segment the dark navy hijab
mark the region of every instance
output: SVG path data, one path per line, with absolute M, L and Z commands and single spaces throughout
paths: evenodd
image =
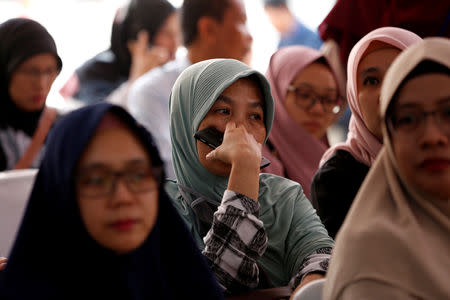
M 158 218 L 152 231 L 146 240 L 139 248 L 124 255 L 118 255 L 96 243 L 87 232 L 83 224 L 76 201 L 73 174 L 79 159 L 105 114 L 112 113 L 121 119 L 139 139 L 147 150 L 152 162 L 152 166 L 163 170 L 161 159 L 149 133 L 142 127 L 122 108 L 106 103 L 99 103 L 76 110 L 59 119 L 49 137 L 46 152 L 41 164 L 26 210 L 6 267 L 0 279 L 0 299 L 81 299 L 85 298 L 100 299 L 223 299 L 222 292 L 202 255 L 161 185 L 160 189 Z
M 37 126 L 42 110 L 34 112 L 26 112 L 17 107 L 9 95 L 9 85 L 12 74 L 19 67 L 21 63 L 33 56 L 44 53 L 54 54 L 60 71 L 62 67 L 62 61 L 58 55 L 56 45 L 53 38 L 45 28 L 39 23 L 30 19 L 20 18 L 14 18 L 6 21 L 0 25 L 0 128 L 4 128 L 8 126 L 24 131 L 27 135 L 32 136 Z
M 127 41 L 136 40 L 138 32 L 144 29 L 149 33 L 150 45 L 152 45 L 156 34 L 169 16 L 177 9 L 167 0 L 129 0 L 126 5 L 119 8 L 116 13 L 112 27 L 111 36 L 111 44 L 109 49 L 102 52 L 90 59 L 77 69 L 76 72 L 80 86 L 74 97 L 86 103 L 92 103 L 101 101 L 128 79 L 131 65 L 131 56 L 127 45 Z

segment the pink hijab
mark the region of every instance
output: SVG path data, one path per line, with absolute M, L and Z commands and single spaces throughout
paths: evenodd
M 295 122 L 289 115 L 284 105 L 285 97 L 289 86 L 293 79 L 309 65 L 320 58 L 327 58 L 319 51 L 308 47 L 300 46 L 290 46 L 282 48 L 272 55 L 266 76 L 270 84 L 275 104 L 275 110 L 273 126 L 268 139 L 278 153 L 279 159 L 272 154 L 266 143 L 263 149 L 263 155 L 271 161 L 271 165 L 263 169 L 263 172 L 284 176 L 301 184 L 306 195 L 309 197 L 311 181 L 319 165 L 319 162 L 323 154 L 328 147 L 328 144 L 312 136 L 300 125 Z M 339 86 L 335 70 L 331 66 L 333 65 L 328 63 L 336 79 L 337 86 Z
M 404 29 L 393 27 L 382 27 L 372 31 L 365 36 L 355 45 L 350 53 L 348 61 L 347 70 L 348 81 L 347 82 L 347 98 L 352 115 L 350 119 L 349 130 L 346 141 L 335 146 L 327 150 L 320 161 L 321 166 L 333 155 L 335 151 L 341 149 L 349 152 L 358 161 L 371 167 L 383 144 L 369 130 L 366 126 L 362 118 L 362 114 L 359 106 L 357 86 L 357 69 L 359 64 L 371 42 L 376 41 L 384 42 L 401 50 L 403 50 L 416 43 L 422 40 L 419 36 L 412 32 Z

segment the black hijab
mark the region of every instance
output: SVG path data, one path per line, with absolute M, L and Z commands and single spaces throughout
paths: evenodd
M 76 71 L 80 86 L 74 97 L 84 102 L 91 103 L 100 101 L 107 97 L 111 92 L 127 80 L 130 71 L 131 63 L 131 56 L 127 44 L 128 41 L 137 39 L 137 35 L 140 30 L 146 30 L 149 34 L 150 39 L 149 44 L 153 44 L 155 35 L 170 15 L 175 12 L 175 8 L 171 3 L 166 0 L 130 0 L 127 4 L 119 8 L 116 13 L 112 27 L 111 38 L 111 44 L 109 49 L 98 54 L 86 62 L 80 67 Z
M 118 255 L 102 247 L 92 239 L 85 229 L 78 209 L 73 181 L 74 170 L 81 155 L 95 132 L 98 125 L 106 113 L 113 113 L 128 125 L 141 141 L 151 157 L 152 167 L 162 167 L 161 159 L 149 133 L 142 127 L 122 108 L 105 103 L 100 103 L 82 108 L 70 113 L 58 120 L 49 137 L 47 148 L 7 265 L 0 283 L 0 299 L 63 299 L 67 298 L 118 299 L 223 299 L 222 292 L 215 280 L 206 262 L 161 185 L 159 200 L 159 212 L 155 226 L 144 243 L 137 249 L 127 254 Z
M 57 53 L 56 45 L 52 37 L 42 25 L 35 21 L 23 18 L 14 18 L 0 24 L 0 109 L 0 128 L 5 128 L 9 126 L 24 131 L 27 135 L 32 136 L 37 126 L 42 110 L 34 112 L 26 112 L 17 107 L 9 95 L 9 85 L 12 74 L 19 66 L 23 62 L 27 59 L 35 55 L 45 53 L 49 53 L 54 55 L 57 61 L 59 71 L 62 67 L 62 62 Z

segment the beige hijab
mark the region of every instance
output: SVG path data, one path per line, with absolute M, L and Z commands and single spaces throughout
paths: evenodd
M 418 299 L 449 299 L 450 291 L 450 219 L 431 202 L 429 196 L 421 195 L 404 180 L 398 169 L 384 121 L 383 125 L 384 147 L 376 160 L 358 193 L 338 236 L 328 272 L 328 278 L 324 288 L 324 299 L 350 299 L 361 291 L 373 299 L 384 299 L 386 289 L 379 289 L 380 284 L 394 290 L 400 295 L 406 294 Z M 443 38 L 428 38 L 401 53 L 391 66 L 384 80 L 380 98 L 381 114 L 384 119 L 388 107 L 396 91 L 409 73 L 422 61 L 431 60 L 450 68 L 450 40 Z M 373 283 L 377 284 L 378 288 L 374 287 Z

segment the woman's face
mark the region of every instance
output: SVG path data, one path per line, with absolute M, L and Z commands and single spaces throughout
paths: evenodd
M 440 73 L 430 73 L 413 78 L 404 85 L 399 92 L 397 100 L 393 107 L 393 124 L 390 128 L 394 154 L 401 172 L 406 180 L 426 194 L 447 202 L 450 197 L 450 82 L 450 76 Z
M 158 210 L 158 199 L 159 193 L 158 184 L 151 171 L 151 162 L 147 153 L 141 143 L 129 129 L 122 127 L 116 127 L 98 131 L 87 146 L 78 164 L 76 181 L 77 199 L 82 219 L 90 236 L 102 246 L 119 254 L 126 253 L 139 247 L 146 239 L 152 230 L 157 218 Z
M 22 62 L 12 73 L 9 85 L 9 93 L 12 100 L 18 108 L 28 112 L 40 111 L 44 106 L 52 85 L 59 72 L 57 60 L 54 55 L 46 53 L 35 55 Z
M 308 66 L 292 80 L 291 85 L 296 89 L 288 90 L 287 92 L 284 104 L 289 115 L 296 123 L 300 125 L 309 133 L 313 136 L 319 139 L 324 136 L 329 126 L 333 123 L 336 115 L 331 111 L 325 108 L 323 102 L 317 100 L 317 96 L 327 102 L 338 100 L 338 94 L 337 85 L 334 77 L 329 68 L 324 64 L 315 62 Z M 303 102 L 312 100 L 314 97 L 316 101 L 311 108 L 304 108 Z
M 168 17 L 160 28 L 157 32 L 153 40 L 154 45 L 159 46 L 165 48 L 169 51 L 170 58 L 171 60 L 175 59 L 176 52 L 181 43 L 181 32 L 179 18 L 179 14 L 175 12 Z
M 393 61 L 400 52 L 400 50 L 398 49 L 383 43 L 377 42 L 380 47 L 374 50 L 368 50 L 365 55 L 361 59 L 357 69 L 357 86 L 359 105 L 362 115 L 362 119 L 369 130 L 382 142 L 381 121 L 379 113 L 379 97 L 381 85 L 386 72 Z M 385 44 L 384 48 L 380 44 Z M 371 45 L 375 43 L 374 41 Z
M 264 120 L 264 102 L 262 93 L 259 86 L 254 80 L 247 78 L 241 78 L 232 84 L 223 91 L 199 125 L 198 131 L 210 127 L 217 128 L 220 132 L 224 132 L 228 122 L 233 121 L 238 125 L 243 124 L 248 133 L 252 134 L 257 142 L 263 144 L 266 136 L 266 130 Z M 204 167 L 214 174 L 220 176 L 229 176 L 232 167 L 218 160 L 207 160 L 205 156 L 214 149 L 197 140 L 197 151 L 200 161 Z

